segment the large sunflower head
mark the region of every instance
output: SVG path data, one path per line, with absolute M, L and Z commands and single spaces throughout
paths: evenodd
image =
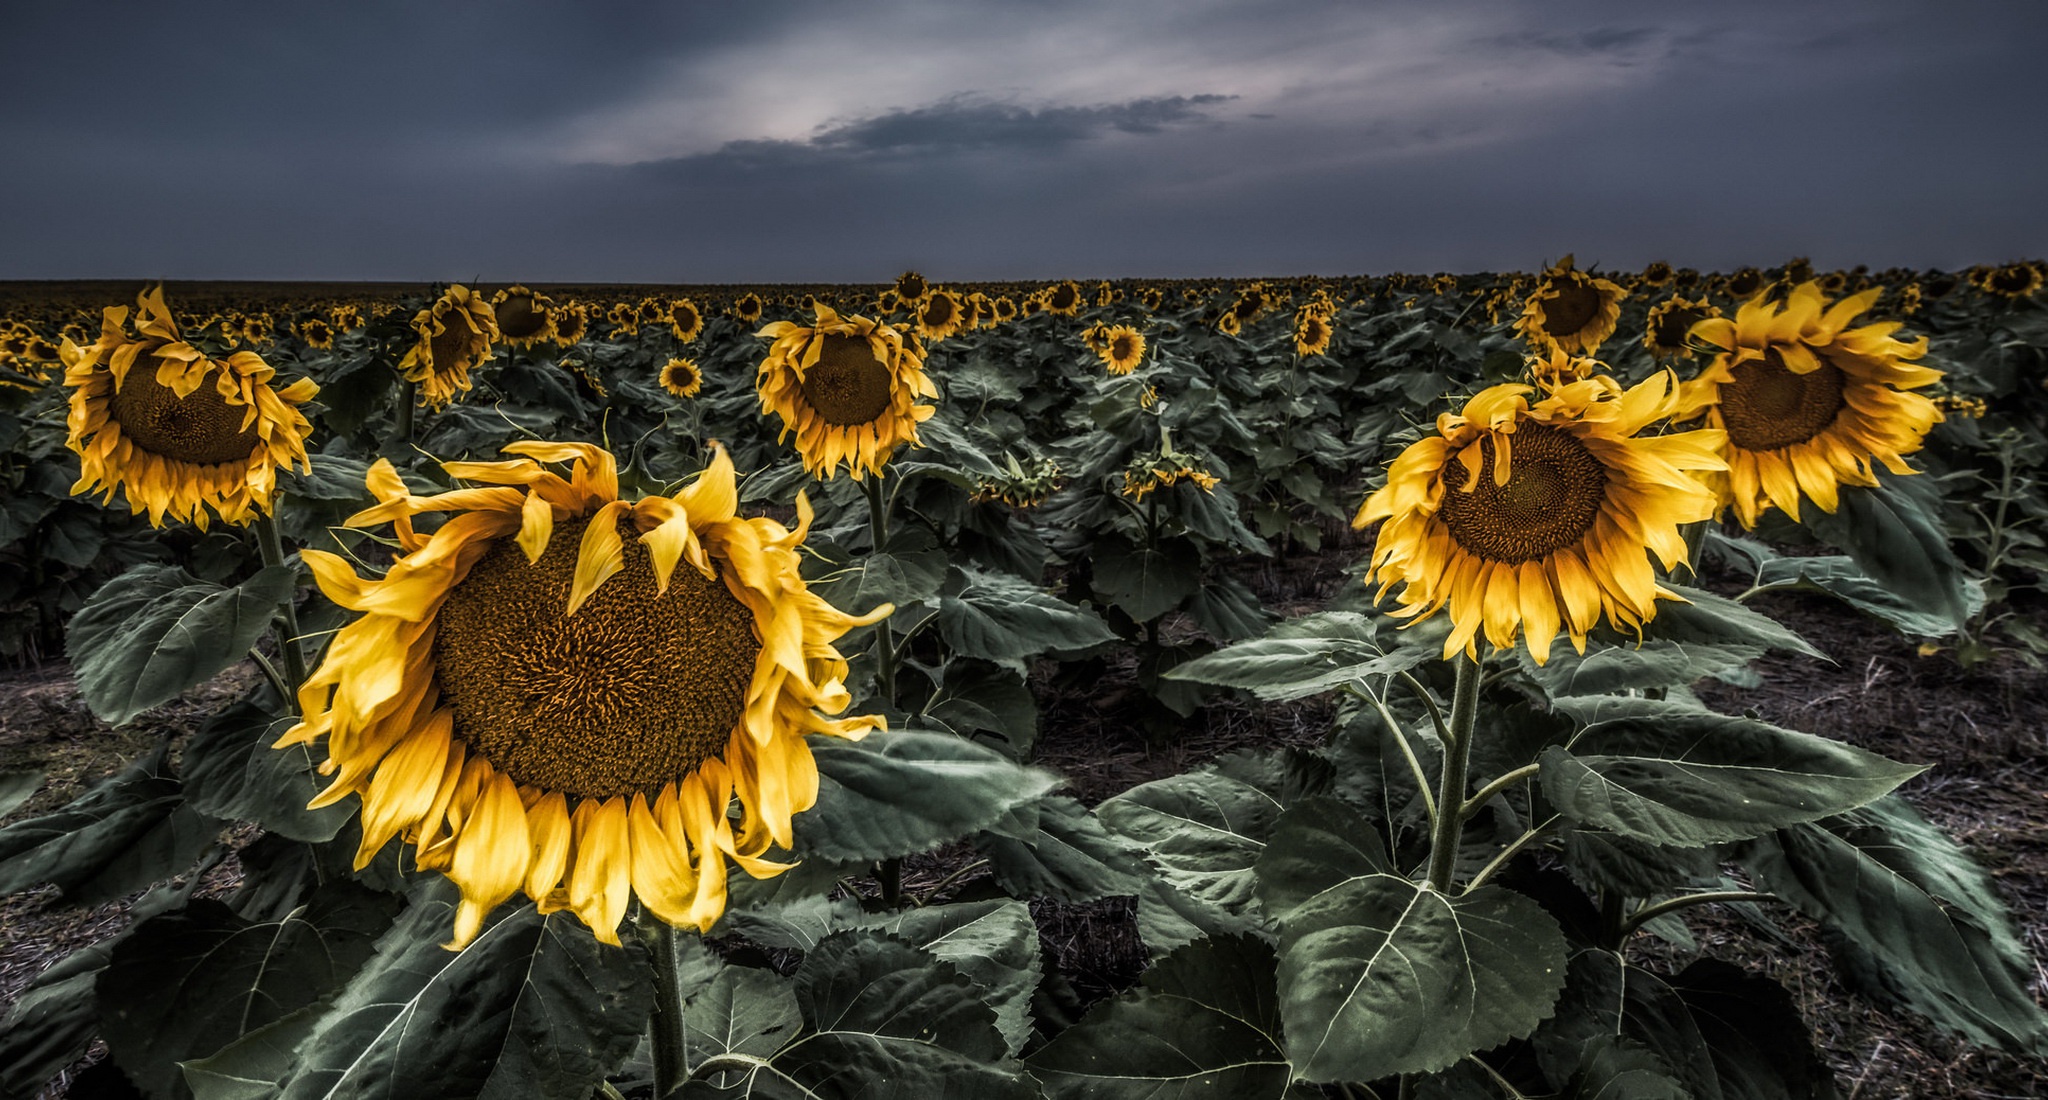
M 461 888 L 451 948 L 469 943 L 490 910 L 522 891 L 547 912 L 568 908 L 612 945 L 630 897 L 669 923 L 707 929 L 724 910 L 728 858 L 758 878 L 786 868 L 764 858 L 771 845 L 791 846 L 791 816 L 814 804 L 819 782 L 806 734 L 859 738 L 881 718 L 829 718 L 850 704 L 836 637 L 891 610 L 847 617 L 808 590 L 797 569 L 811 509 L 800 495 L 794 532 L 769 519 L 739 519 L 733 467 L 721 449 L 700 479 L 673 496 L 621 501 L 612 456 L 592 445 L 525 442 L 509 445 L 512 461 L 445 463 L 447 472 L 478 487 L 414 497 L 388 462 L 379 459 L 368 480 L 380 503 L 350 518 L 351 527 L 392 523 L 401 555 L 380 578 L 361 578 L 343 557 L 308 549 L 303 555 L 326 595 L 361 616 L 341 629 L 298 695 L 303 718 L 276 745 L 325 743 L 321 773 L 335 777 L 311 805 L 362 798 L 361 867 L 395 836 L 413 845 L 418 867 L 442 871 Z M 430 536 L 413 529 L 421 513 L 450 514 Z M 541 464 L 574 463 L 567 479 Z
M 676 397 L 686 399 L 694 397 L 701 391 L 703 379 L 700 367 L 693 359 L 677 357 L 669 360 L 660 372 L 659 382 L 662 387 Z
M 1883 291 L 1873 288 L 1830 305 L 1815 283 L 1798 285 L 1783 304 L 1757 298 L 1740 307 L 1734 319 L 1710 318 L 1693 325 L 1692 337 L 1720 350 L 1710 365 L 1682 387 L 1682 416 L 1726 432 L 1727 473 L 1714 483 L 1743 526 L 1752 528 L 1763 511 L 1776 505 L 1797 521 L 1802 494 L 1830 514 L 1836 509 L 1839 484 L 1875 486 L 1874 463 L 1900 475 L 1912 472 L 1901 456 L 1919 449 L 1926 432 L 1943 417 L 1929 398 L 1909 391 L 1935 384 L 1942 372 L 1909 362 L 1926 354 L 1927 339 L 1895 340 L 1898 321 L 1849 328 L 1850 321 L 1873 306 Z
M 1572 258 L 1569 254 L 1548 270 L 1525 302 L 1523 313 L 1513 326 L 1540 352 L 1559 349 L 1575 355 L 1590 355 L 1617 329 L 1620 303 L 1628 292 L 1614 282 L 1574 270 Z
M 430 307 L 417 314 L 411 325 L 420 338 L 399 365 L 405 379 L 418 385 L 418 403 L 440 409 L 471 386 L 469 371 L 493 358 L 491 347 L 501 337 L 491 304 L 461 284 L 454 284 Z
M 494 319 L 505 342 L 516 347 L 526 347 L 555 340 L 553 300 L 520 284 L 495 293 L 491 301 Z
M 1649 556 L 1671 569 L 1687 556 L 1679 525 L 1711 517 L 1716 501 L 1695 472 L 1720 469 L 1721 432 L 1706 430 L 1651 436 L 1640 433 L 1677 407 L 1669 374 L 1660 374 L 1626 391 L 1605 375 L 1571 383 L 1530 404 L 1531 386 L 1504 383 L 1480 392 L 1458 413 L 1439 416 L 1436 434 L 1412 444 L 1391 464 L 1387 484 L 1369 496 L 1353 522 L 1359 529 L 1382 520 L 1366 582 L 1381 584 L 1381 595 L 1401 583 L 1397 615 L 1420 620 L 1448 606 L 1453 626 L 1443 652 L 1447 658 L 1461 649 L 1474 658 L 1480 631 L 1495 648 L 1508 649 L 1521 632 L 1535 661 L 1545 663 L 1561 626 L 1581 653 L 1589 632 L 1604 618 L 1619 628 L 1635 630 L 1654 616 L 1657 598 L 1676 598 L 1658 584 Z
M 1146 337 L 1135 328 L 1125 325 L 1109 326 L 1102 334 L 1102 345 L 1096 350 L 1108 373 L 1114 375 L 1128 375 L 1142 362 L 1146 349 Z
M 81 457 L 81 475 L 71 490 L 74 494 L 103 490 L 105 500 L 122 488 L 132 512 L 147 512 L 150 523 L 161 528 L 167 516 L 206 528 L 210 512 L 228 523 L 243 524 L 270 510 L 279 467 L 311 468 L 305 445 L 312 426 L 299 408 L 319 391 L 310 378 L 273 389 L 274 369 L 252 351 L 239 351 L 215 361 L 182 339 L 158 288 L 141 295 L 131 336 L 126 306 L 105 309 L 100 339 L 84 348 L 67 339 L 58 351 L 66 366 L 65 383 L 71 390 L 67 445 Z
M 1692 353 L 1688 339 L 1692 326 L 1699 321 L 1722 315 L 1722 311 L 1706 299 L 1689 300 L 1681 296 L 1675 296 L 1652 307 L 1646 319 L 1643 343 L 1654 359 L 1659 361 L 1675 357 L 1690 357 Z
M 835 477 L 842 460 L 857 481 L 869 472 L 878 474 L 899 445 L 919 445 L 916 426 L 933 415 L 936 407 L 917 403 L 920 398 L 938 398 L 938 390 L 923 371 L 924 348 L 892 326 L 859 316 L 844 317 L 820 303 L 811 327 L 784 320 L 767 325 L 757 334 L 773 341 L 756 374 L 762 412 L 774 412 L 783 420 L 781 439 L 795 433 L 797 449 L 807 470 L 821 478 Z
M 669 306 L 669 319 L 672 333 L 675 339 L 684 343 L 693 342 L 703 331 L 703 321 L 701 312 L 692 299 L 674 299 Z

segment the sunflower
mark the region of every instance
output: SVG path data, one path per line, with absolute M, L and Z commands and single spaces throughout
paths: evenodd
M 417 866 L 445 873 L 461 890 L 450 948 L 471 942 L 489 911 L 522 891 L 547 912 L 568 909 L 613 945 L 630 896 L 667 922 L 707 929 L 724 911 L 728 857 L 757 878 L 787 869 L 762 857 L 772 844 L 791 846 L 791 816 L 814 804 L 819 784 L 806 733 L 856 738 L 885 723 L 876 717 L 827 718 L 847 707 L 846 662 L 830 643 L 846 631 L 890 612 L 886 605 L 860 619 L 842 614 L 806 588 L 797 567 L 812 511 L 799 495 L 795 532 L 769 519 L 738 519 L 734 468 L 721 448 L 700 479 L 674 496 L 619 500 L 613 457 L 593 445 L 531 441 L 508 445 L 513 461 L 444 463 L 450 475 L 480 484 L 431 497 L 413 497 L 386 459 L 373 465 L 367 481 L 380 503 L 350 518 L 351 527 L 392 522 L 402 555 L 380 579 L 360 578 L 343 557 L 308 549 L 303 555 L 325 594 L 361 616 L 341 629 L 298 695 L 304 717 L 275 747 L 324 742 L 332 783 L 310 802 L 318 808 L 357 794 L 363 802 L 359 869 L 397 835 L 414 846 Z M 453 513 L 431 536 L 414 531 L 414 515 Z M 573 462 L 567 480 L 540 463 Z
M 420 404 L 436 408 L 446 406 L 457 394 L 470 389 L 469 371 L 492 358 L 491 346 L 500 336 L 491 304 L 461 285 L 454 284 L 429 308 L 418 312 L 411 324 L 420 339 L 399 364 L 404 378 L 418 386 Z
M 923 340 L 934 343 L 953 335 L 960 330 L 962 318 L 960 298 L 950 291 L 942 289 L 932 289 L 916 310 L 916 330 Z
M 703 380 L 701 370 L 695 361 L 688 358 L 676 357 L 669 360 L 660 373 L 660 385 L 669 392 L 677 397 L 686 399 L 694 397 L 700 392 Z
M 507 344 L 517 347 L 529 347 L 544 342 L 555 342 L 552 300 L 522 285 L 514 285 L 495 294 L 492 299 L 493 315 L 501 335 Z
M 1813 282 L 1797 286 L 1783 305 L 1756 298 L 1740 308 L 1734 319 L 1714 318 L 1697 322 L 1690 335 L 1720 350 L 1710 365 L 1682 388 L 1683 419 L 1703 418 L 1708 428 L 1725 429 L 1727 473 L 1712 483 L 1746 529 L 1769 507 L 1776 505 L 1797 521 L 1802 493 L 1829 514 L 1836 510 L 1839 484 L 1875 486 L 1874 462 L 1899 475 L 1913 472 L 1900 456 L 1919 450 L 1924 434 L 1943 416 L 1928 397 L 1906 391 L 1933 385 L 1942 372 L 1908 362 L 1925 355 L 1928 340 L 1902 341 L 1891 337 L 1902 326 L 1893 321 L 1848 329 L 1850 321 L 1876 304 L 1882 290 L 1870 289 L 1831 305 Z
M 2041 289 L 2044 279 L 2043 267 L 2035 262 L 2020 261 L 1995 267 L 1983 267 L 1971 270 L 1971 282 L 1985 293 L 2012 299 L 2030 298 Z
M 1047 312 L 1062 316 L 1073 316 L 1078 312 L 1084 301 L 1084 297 L 1078 285 L 1070 280 L 1046 287 L 1041 290 L 1043 308 Z
M 105 309 L 100 339 L 84 348 L 67 339 L 58 351 L 66 366 L 65 383 L 71 390 L 67 445 L 81 457 L 81 475 L 71 489 L 73 495 L 103 489 L 107 501 L 118 487 L 124 491 L 132 513 L 147 511 L 152 526 L 163 527 L 166 516 L 206 528 L 210 511 L 230 524 L 244 524 L 271 507 L 279 467 L 311 468 L 305 445 L 312 427 L 299 408 L 319 391 L 315 383 L 305 378 L 278 390 L 271 386 L 276 371 L 254 352 L 240 351 L 214 361 L 183 340 L 158 288 L 139 296 L 134 337 L 128 335 L 126 306 Z
M 587 307 L 580 303 L 571 303 L 559 307 L 554 314 L 555 342 L 565 347 L 581 342 L 588 334 L 589 317 Z
M 1326 313 L 1312 306 L 1306 306 L 1297 312 L 1294 329 L 1296 351 L 1300 356 L 1321 355 L 1328 351 L 1333 332 Z
M 1744 267 L 1731 274 L 1725 281 L 1725 290 L 1731 297 L 1745 300 L 1755 295 L 1764 288 L 1766 281 L 1761 272 L 1752 267 Z
M 1139 291 L 1139 302 L 1144 309 L 1149 312 L 1157 312 L 1162 308 L 1165 298 L 1164 291 L 1157 287 L 1148 286 Z
M 1241 332 L 1242 326 L 1238 314 L 1233 310 L 1226 310 L 1217 319 L 1215 323 L 1218 330 L 1227 335 L 1236 336 Z
M 333 326 L 325 319 L 318 317 L 312 317 L 300 321 L 296 326 L 296 334 L 308 347 L 316 349 L 332 349 L 335 343 L 335 332 Z
M 1640 275 L 1640 281 L 1643 285 L 1654 288 L 1660 288 L 1670 284 L 1675 278 L 1674 269 L 1666 261 L 1653 261 L 1644 268 Z
M 240 331 L 241 338 L 252 346 L 268 344 L 273 341 L 275 329 L 274 324 L 268 315 L 259 313 L 243 319 Z
M 995 298 L 993 305 L 993 317 L 996 323 L 1007 323 L 1013 321 L 1017 318 L 1019 311 L 1016 301 L 1008 295 Z
M 1520 630 L 1536 663 L 1545 664 L 1560 626 L 1582 654 L 1588 633 L 1604 618 L 1618 627 L 1636 630 L 1654 616 L 1656 598 L 1678 598 L 1658 585 L 1649 554 L 1671 569 L 1687 556 L 1679 525 L 1711 517 L 1715 499 L 1694 472 L 1720 469 L 1720 431 L 1703 430 L 1649 437 L 1638 434 L 1677 407 L 1668 371 L 1627 390 L 1605 375 L 1565 385 L 1531 405 L 1529 385 L 1499 384 L 1472 397 L 1460 413 L 1439 416 L 1438 433 L 1410 445 L 1391 465 L 1387 483 L 1368 498 L 1352 523 L 1357 528 L 1382 520 L 1366 582 L 1379 582 L 1382 599 L 1396 582 L 1402 585 L 1396 616 L 1423 619 L 1448 605 L 1453 627 L 1443 650 L 1446 658 L 1461 650 L 1475 658 L 1479 631 L 1498 649 L 1510 648 Z
M 1692 326 L 1699 321 L 1722 315 L 1722 311 L 1706 299 L 1688 300 L 1679 295 L 1653 306 L 1646 317 L 1643 345 L 1657 361 L 1675 357 L 1690 357 L 1692 353 L 1687 338 Z
M 895 450 L 903 444 L 921 445 L 915 427 L 935 413 L 934 406 L 917 404 L 919 397 L 938 398 L 938 391 L 923 371 L 925 349 L 890 325 L 859 316 L 844 317 L 822 304 L 816 306 L 813 327 L 785 321 L 768 324 L 756 334 L 774 341 L 757 370 L 757 387 L 762 412 L 774 411 L 782 420 L 781 440 L 793 433 L 806 470 L 821 478 L 834 477 L 842 460 L 856 481 L 869 471 L 878 474 Z
M 1098 349 L 1098 354 L 1108 372 L 1113 375 L 1128 375 L 1142 362 L 1147 347 L 1144 335 L 1131 326 L 1118 325 L 1107 328 L 1103 334 L 1103 345 Z
M 744 323 L 750 324 L 760 319 L 765 306 L 759 295 L 752 293 L 744 294 L 734 302 L 732 308 L 733 315 Z
M 1535 386 L 1546 393 L 1605 373 L 1605 365 L 1591 358 L 1573 356 L 1559 349 L 1553 349 L 1546 355 L 1535 355 L 1528 358 L 1527 369 Z
M 876 309 L 882 314 L 892 314 L 900 310 L 902 306 L 902 300 L 899 294 L 893 289 L 883 291 L 876 299 Z
M 702 313 L 692 299 L 678 298 L 669 301 L 662 319 L 667 321 L 672 335 L 678 342 L 687 343 L 694 341 L 703 332 L 704 324 Z
M 908 270 L 897 276 L 892 289 L 901 302 L 913 304 L 921 302 L 932 287 L 921 274 L 913 270 Z
M 1629 293 L 1615 283 L 1574 270 L 1572 255 L 1567 254 L 1557 265 L 1545 271 L 1542 280 L 1524 303 L 1523 315 L 1513 325 L 1540 353 L 1556 348 L 1576 355 L 1591 355 L 1617 328 L 1620 303 Z

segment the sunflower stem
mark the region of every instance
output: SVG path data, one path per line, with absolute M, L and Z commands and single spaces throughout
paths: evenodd
M 1439 892 L 1446 892 L 1452 883 L 1464 817 L 1459 810 L 1464 805 L 1476 713 L 1480 667 L 1470 655 L 1461 654 L 1455 658 L 1455 681 L 1451 713 L 1446 732 L 1445 756 L 1437 805 L 1439 809 L 1433 832 L 1428 875 L 1428 886 Z
M 684 1085 L 689 1076 L 683 1008 L 684 998 L 680 968 L 679 931 L 665 921 L 650 918 L 651 933 L 650 940 L 655 999 L 654 1010 L 650 1023 L 654 1060 L 655 1096 L 667 1097 Z
M 300 644 L 295 602 L 297 589 L 295 584 L 280 603 L 276 625 L 279 649 L 284 661 L 287 684 L 285 704 L 293 713 L 297 713 L 297 691 L 307 678 L 305 657 Z M 272 512 L 257 514 L 255 524 L 262 559 L 266 567 L 283 567 L 284 553 L 281 538 L 275 518 L 275 509 L 282 504 L 283 496 L 274 497 Z
M 1668 913 L 1681 909 L 1702 904 L 1753 901 L 1777 901 L 1777 895 L 1762 892 L 1734 890 L 1707 892 L 1676 896 L 1663 901 L 1641 907 L 1621 922 L 1618 937 L 1624 941 L 1646 923 Z
M 413 438 L 417 384 L 409 379 L 402 382 L 397 424 L 397 437 L 401 446 L 409 445 Z
M 893 632 L 887 618 L 876 624 L 876 651 L 878 683 L 885 708 L 892 710 L 896 707 L 895 674 L 895 657 Z M 866 481 L 864 487 L 870 513 L 872 554 L 883 554 L 889 534 L 889 508 L 882 482 L 882 475 L 878 474 Z

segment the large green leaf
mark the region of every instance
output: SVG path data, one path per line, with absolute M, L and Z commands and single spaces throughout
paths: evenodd
M 953 735 L 909 730 L 872 733 L 859 742 L 820 738 L 811 743 L 821 777 L 818 804 L 794 819 L 799 854 L 832 860 L 873 860 L 923 852 L 993 825 L 1014 808 L 1049 793 L 1060 781 L 1052 772 L 1021 766 L 992 750 Z
M 935 538 L 923 528 L 908 527 L 892 536 L 882 551 L 866 555 L 810 583 L 811 588 L 839 608 L 853 614 L 865 614 L 886 602 L 901 608 L 938 593 L 949 564 L 945 553 L 937 547 Z
M 1562 645 L 1553 650 L 1546 665 L 1537 665 L 1524 648 L 1517 651 L 1524 671 L 1552 697 L 1595 695 L 1625 690 L 1683 686 L 1707 676 L 1727 673 L 1743 668 L 1765 652 L 1761 646 L 1733 643 L 1706 643 L 1691 641 L 1653 640 L 1636 645 L 1591 644 L 1584 656 Z
M 120 943 L 96 983 L 104 1039 L 129 1079 L 151 1096 L 175 1097 L 181 1061 L 209 1056 L 246 1033 L 315 1002 L 346 979 L 371 954 L 375 939 L 390 923 L 397 899 L 339 882 L 315 895 L 309 905 L 276 922 L 245 921 L 222 903 L 204 898 L 140 924 Z
M 992 745 L 1019 762 L 1028 758 L 1038 733 L 1038 708 L 1030 689 L 1021 676 L 993 664 L 958 657 L 945 665 L 942 683 L 924 709 L 924 715 L 954 731 Z
M 40 789 L 45 773 L 38 770 L 0 773 L 0 818 L 11 813 L 29 800 Z
M 219 825 L 186 804 L 177 780 L 164 773 L 164 745 L 56 812 L 0 828 L 0 894 L 16 892 L 43 881 L 59 886 L 69 901 L 88 905 L 126 894 L 184 870 L 218 834 Z
M 733 1054 L 765 1059 L 797 1035 L 803 1023 L 791 983 L 772 972 L 744 967 L 719 965 L 713 978 L 690 993 L 684 1005 L 685 1038 L 688 1045 L 686 1063 L 694 1068 L 710 1057 Z
M 301 744 L 278 750 L 271 745 L 297 720 L 293 715 L 279 716 L 255 698 L 244 698 L 207 718 L 186 745 L 183 760 L 183 778 L 187 800 L 197 809 L 214 817 L 254 821 L 268 831 L 297 841 L 318 842 L 333 839 L 356 809 L 350 800 L 312 811 L 306 804 L 326 786 L 309 748 Z M 276 697 L 265 690 L 259 696 L 272 701 Z
M 93 990 L 99 973 L 105 966 L 114 944 L 102 943 L 79 950 L 40 973 L 21 990 L 0 1025 L 0 1094 L 12 1097 L 33 1097 L 50 1078 L 85 1054 L 98 1032 L 98 1007 Z
M 938 625 L 943 640 L 959 655 L 983 658 L 1022 672 L 1024 658 L 1051 651 L 1079 650 L 1113 640 L 1116 636 L 1094 612 L 1065 601 L 1030 582 L 1014 576 L 956 565 L 951 569 L 939 604 Z
M 1291 1071 L 1282 1047 L 1272 947 L 1254 938 L 1204 939 L 1176 949 L 1149 968 L 1136 989 L 1096 1006 L 1081 1021 L 1063 1031 L 1026 1061 L 1053 1100 L 1193 1100 L 1197 1098 L 1280 1099 L 1288 1089 Z
M 1960 627 L 1970 614 L 1966 577 L 1940 521 L 1942 506 L 1939 487 L 1933 478 L 1922 476 L 1903 477 L 1879 472 L 1878 487 L 1842 486 L 1838 494 L 1838 509 L 1831 514 L 1816 509 L 1802 511 L 1802 522 L 1822 538 L 1846 550 L 1873 580 L 1915 609 L 1945 619 L 1950 631 Z
M 808 1100 L 1028 1100 L 1035 1092 L 1014 1061 L 1006 1059 L 1004 1042 L 976 986 L 953 965 L 907 943 L 862 933 L 839 933 L 809 951 L 794 980 L 794 996 L 805 1025 L 802 1035 L 765 1058 L 753 1058 L 736 1067 L 712 1066 L 690 1082 L 686 1096 L 804 1097 Z
M 1176 946 L 1198 935 L 1262 931 L 1266 925 L 1256 894 L 1255 865 L 1284 806 L 1278 783 L 1258 776 L 1231 775 L 1214 766 L 1141 785 L 1102 803 L 1095 811 L 1105 827 L 1142 847 L 1159 880 L 1154 885 L 1178 901 L 1172 905 L 1193 931 L 1161 943 L 1148 934 L 1147 943 L 1155 952 Z M 1149 900 L 1160 900 L 1140 892 L 1141 919 Z
M 296 1061 L 296 1048 L 314 1031 L 328 1005 L 324 1000 L 305 1006 L 277 1020 L 249 1032 L 206 1058 L 190 1059 L 179 1063 L 185 1084 L 196 1100 L 274 1100 L 279 1084 L 291 1071 Z
M 1642 626 L 1645 640 L 1714 645 L 1752 646 L 1814 657 L 1825 656 L 1801 637 L 1777 621 L 1727 597 L 1664 580 L 1661 586 L 1682 597 L 1682 601 L 1659 601 L 1656 616 Z
M 1396 872 L 1374 823 L 1352 805 L 1329 796 L 1304 800 L 1287 809 L 1275 823 L 1266 846 L 1255 865 L 1258 892 L 1268 912 L 1285 923 L 1287 912 L 1312 897 L 1351 879 Z
M 1193 546 L 1176 539 L 1153 546 L 1135 546 L 1118 539 L 1104 539 L 1091 548 L 1093 590 L 1099 598 L 1127 613 L 1132 619 L 1144 623 L 1176 607 L 1199 588 L 1200 559 Z
M 120 726 L 139 713 L 171 699 L 242 659 L 269 625 L 281 601 L 292 592 L 296 574 L 284 566 L 268 567 L 231 589 L 198 580 L 174 566 L 147 564 L 130 570 L 101 588 L 72 619 L 67 632 L 67 650 L 75 666 L 81 695 L 98 717 Z
M 1030 1001 L 1043 975 L 1037 927 L 1026 903 L 1012 899 L 988 899 L 867 915 L 859 924 L 901 939 L 952 963 L 981 990 L 983 1002 L 994 1012 L 996 1025 L 1011 1055 L 1018 1053 L 1032 1032 Z
M 1319 1082 L 1375 1080 L 1395 1073 L 1439 1071 L 1467 1055 L 1528 1034 L 1549 1014 L 1565 979 L 1566 945 L 1555 920 L 1528 897 L 1491 885 L 1453 897 L 1393 874 L 1350 877 L 1290 909 L 1281 919 L 1279 990 L 1288 1054 L 1298 1076 Z
M 1541 755 L 1543 792 L 1567 818 L 1654 844 L 1691 847 L 1758 836 L 1778 828 L 1839 813 L 1879 798 L 1922 770 L 1836 741 L 1681 704 L 1643 699 L 1601 698 L 1560 701 L 1559 705 L 1596 718 L 1568 747 L 1552 746 Z
M 1878 991 L 1975 1041 L 2037 1056 L 2048 1054 L 2048 1017 L 2027 992 L 2035 969 L 1988 877 L 1960 848 L 1895 795 L 1839 817 L 1786 829 L 1745 846 L 1739 857 L 1761 885 L 1843 935 L 1862 954 L 1847 960 L 1878 978 Z
M 1352 612 L 1318 612 L 1280 624 L 1262 638 L 1233 645 L 1176 667 L 1167 678 L 1249 689 L 1262 700 L 1287 700 L 1317 694 L 1369 676 L 1391 674 L 1425 663 L 1434 656 L 1427 648 L 1404 647 L 1387 654 L 1379 645 L 1371 618 Z
M 975 846 L 988 858 L 997 881 L 1014 897 L 1052 896 L 1070 903 L 1135 894 L 1141 879 L 1149 874 L 1135 844 L 1107 830 L 1096 816 L 1071 797 L 1054 794 L 1029 807 L 1021 822 L 1008 819 L 973 837 Z
M 653 997 L 640 950 L 601 945 L 574 915 L 564 911 L 541 917 L 530 903 L 504 910 L 460 953 L 443 948 L 452 928 L 455 888 L 434 875 L 415 895 L 411 906 L 377 944 L 377 953 L 345 986 L 298 1050 L 298 1062 L 277 1093 L 286 1100 L 460 1096 L 585 1099 L 597 1080 L 630 1054 L 646 1024 Z

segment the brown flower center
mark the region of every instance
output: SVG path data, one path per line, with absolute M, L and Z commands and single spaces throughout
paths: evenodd
M 481 342 L 466 311 L 458 308 L 448 311 L 441 319 L 441 331 L 429 339 L 429 350 L 432 370 L 438 374 L 456 373 L 465 371 L 473 365 L 476 357 L 475 345 Z
M 1652 338 L 1657 348 L 1668 350 L 1684 350 L 1687 345 L 1687 337 L 1693 325 L 1708 316 L 1707 311 L 1694 307 L 1668 309 L 1659 317 L 1652 331 Z
M 667 594 L 657 596 L 651 559 L 629 524 L 621 527 L 626 564 L 571 616 L 564 614 L 587 518 L 558 522 L 541 560 L 530 564 L 511 538 L 500 540 L 449 594 L 437 615 L 433 654 L 441 693 L 454 709 L 456 735 L 519 783 L 591 798 L 652 791 L 721 752 L 739 723 L 760 648 L 751 612 L 719 581 L 708 580 L 686 563 L 677 565 Z
M 1593 525 L 1606 498 L 1607 470 L 1582 441 L 1565 430 L 1525 420 L 1511 436 L 1508 481 L 1498 486 L 1493 478 L 1494 436 L 1482 436 L 1480 474 L 1470 492 L 1466 492 L 1467 471 L 1459 461 L 1448 462 L 1443 473 L 1445 489 L 1439 513 L 1454 539 L 1465 551 L 1496 562 L 1519 563 L 1542 558 L 1578 542 Z
M 1109 354 L 1112 360 L 1122 363 L 1134 361 L 1138 354 L 1137 337 L 1132 334 L 1118 334 L 1111 343 L 1109 347 Z
M 1571 336 L 1586 328 L 1599 314 L 1601 303 L 1601 294 L 1589 281 L 1574 278 L 1554 283 L 1555 296 L 1543 300 L 1544 332 L 1553 337 Z
M 922 313 L 921 321 L 927 328 L 934 329 L 945 327 L 953 322 L 957 314 L 955 304 L 949 295 L 935 294 L 928 301 Z
M 805 371 L 800 386 L 806 402 L 824 421 L 835 426 L 848 426 L 871 423 L 890 406 L 893 378 L 891 372 L 876 356 L 866 337 L 825 333 L 819 361 Z
M 525 295 L 515 295 L 496 305 L 496 320 L 501 334 L 509 339 L 526 339 L 540 332 L 546 326 L 547 315 L 537 307 L 533 298 Z
M 216 388 L 217 376 L 210 371 L 195 390 L 184 398 L 156 380 L 157 358 L 139 355 L 110 403 L 109 415 L 119 426 L 121 434 L 139 448 L 161 457 L 203 466 L 247 462 L 261 441 L 254 425 L 242 428 L 248 405 L 230 405 Z
M 1718 405 L 1731 444 L 1748 451 L 1767 451 L 1806 442 L 1830 427 L 1846 404 L 1844 397 L 1845 376 L 1841 370 L 1823 359 L 1818 369 L 1801 375 L 1790 371 L 1775 348 L 1766 350 L 1763 360 L 1749 360 L 1731 369 L 1732 381 L 1719 387 Z

